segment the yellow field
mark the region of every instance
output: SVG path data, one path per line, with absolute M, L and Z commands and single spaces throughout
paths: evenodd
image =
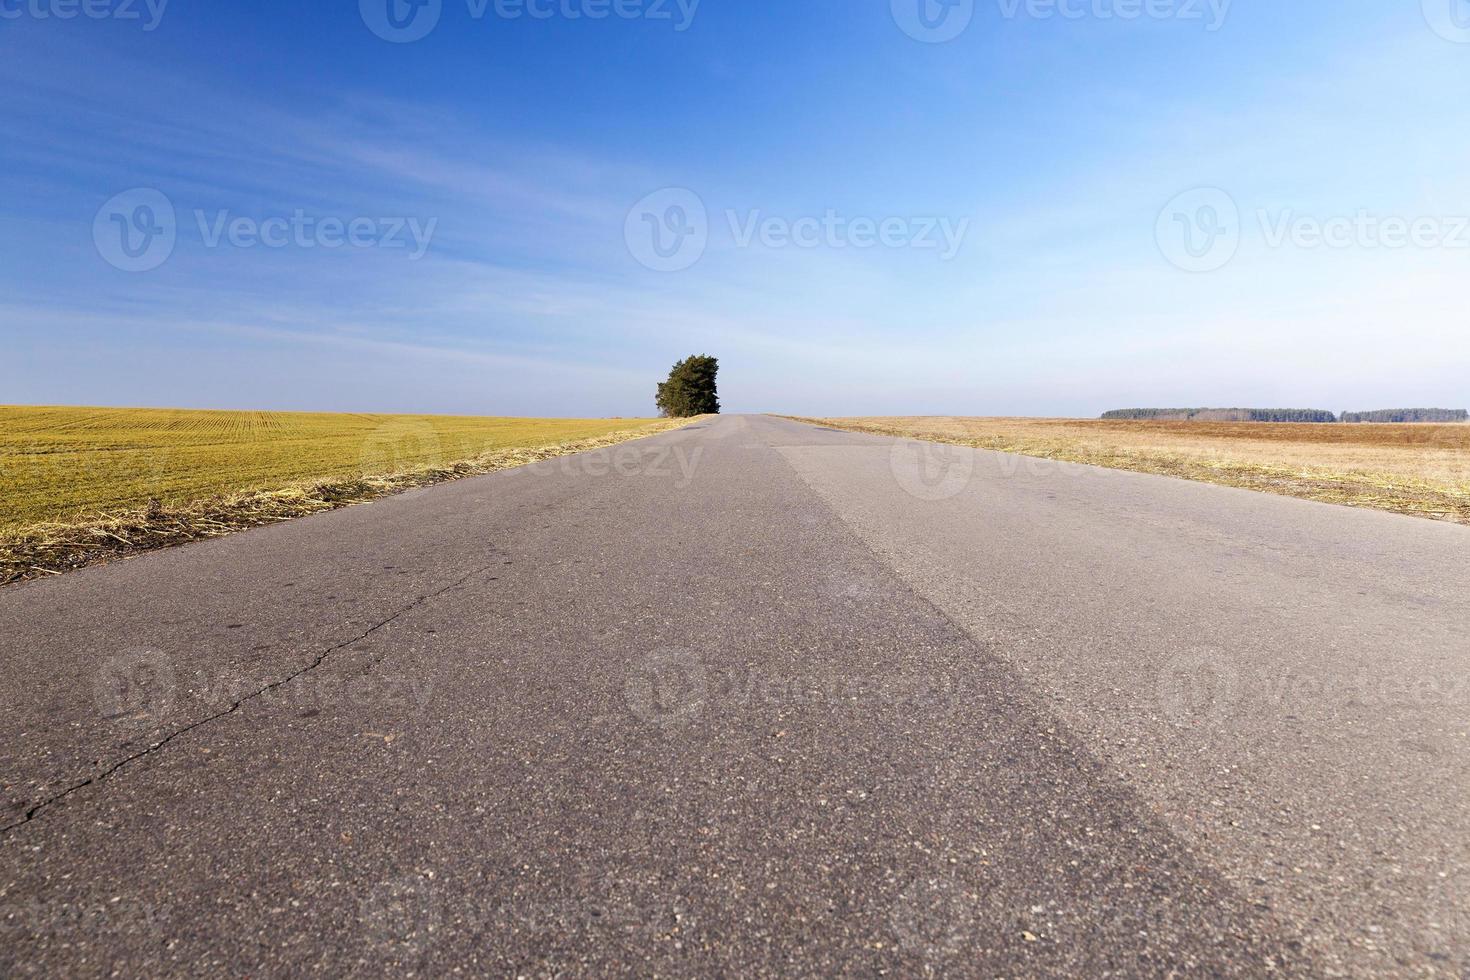
M 937 417 L 806 418 L 832 427 L 965 445 L 1051 459 L 1146 472 L 1470 524 L 1470 424 L 1319 424 Z
M 396 475 L 471 460 L 493 451 L 574 442 L 653 425 L 652 419 L 583 420 L 54 407 L 0 407 L 0 533 L 41 522 L 79 522 L 101 515 L 148 507 L 154 499 L 167 509 L 207 498 L 309 483 Z

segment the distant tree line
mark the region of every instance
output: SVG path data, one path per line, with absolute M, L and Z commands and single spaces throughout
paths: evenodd
M 1396 409 L 1361 412 L 1344 412 L 1341 417 L 1342 421 L 1348 423 L 1428 423 L 1463 422 L 1470 421 L 1470 411 L 1432 408 L 1417 408 L 1413 409 Z
M 1198 421 L 1286 422 L 1328 423 L 1337 421 L 1336 415 L 1329 411 L 1305 409 L 1198 408 L 1194 409 L 1128 409 L 1105 412 L 1102 418 L 1113 420 L 1175 420 Z
M 1339 417 L 1330 411 L 1303 409 L 1200 408 L 1196 409 L 1125 409 L 1106 412 L 1101 418 L 1108 420 L 1152 420 L 1266 422 L 1332 423 L 1339 422 Z M 1347 423 L 1405 423 L 1428 422 L 1441 423 L 1470 421 L 1470 411 L 1424 408 L 1342 413 L 1340 421 Z

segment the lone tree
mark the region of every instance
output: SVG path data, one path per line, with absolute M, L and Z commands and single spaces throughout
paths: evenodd
M 656 404 L 662 416 L 669 417 L 690 417 L 705 414 L 718 414 L 720 410 L 717 388 L 718 360 L 710 356 L 701 355 L 688 357 L 674 365 L 667 381 L 658 384 Z

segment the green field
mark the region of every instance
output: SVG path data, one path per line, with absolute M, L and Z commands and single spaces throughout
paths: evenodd
M 81 523 L 151 506 L 177 508 L 208 499 L 324 482 L 361 480 L 447 467 L 494 453 L 603 439 L 617 433 L 655 431 L 670 424 L 650 419 L 556 419 L 97 408 L 0 406 L 0 535 L 45 523 Z

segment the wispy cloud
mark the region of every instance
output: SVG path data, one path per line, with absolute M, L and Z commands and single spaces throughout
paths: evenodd
M 160 57 L 163 44 L 18 24 L 1 59 L 3 163 L 0 330 L 29 360 L 0 365 L 0 379 L 25 398 L 53 401 L 73 389 L 45 338 L 60 336 L 91 360 L 135 366 L 135 387 L 167 400 L 257 397 L 263 404 L 366 405 L 369 381 L 399 405 L 536 414 L 647 411 L 649 380 L 677 356 L 705 349 L 731 363 L 728 405 L 746 409 L 1086 413 L 1122 400 L 1204 400 L 1242 389 L 1330 403 L 1457 399 L 1455 374 L 1470 367 L 1462 330 L 1464 255 L 1444 250 L 1305 249 L 1267 244 L 1256 211 L 1287 207 L 1324 220 L 1365 207 L 1401 215 L 1470 213 L 1470 113 L 1462 101 L 1463 53 L 1409 16 L 1357 4 L 1320 24 L 1295 11 L 1238 11 L 1218 36 L 1064 23 L 990 26 L 939 51 L 904 39 L 884 17 L 848 21 L 839 48 L 806 57 L 786 34 L 740 59 L 698 34 L 632 55 L 605 41 L 566 56 L 567 34 L 525 34 L 548 69 L 495 87 L 483 58 L 505 39 L 486 28 L 473 47 L 388 51 L 347 16 L 333 21 L 349 62 L 370 41 L 371 74 L 319 51 L 308 71 L 218 72 L 197 56 Z M 206 247 L 194 213 L 261 220 L 300 212 L 315 218 L 400 217 L 436 222 L 422 260 L 388 249 Z M 727 227 L 726 211 L 780 219 L 941 217 L 970 224 L 953 259 L 914 249 L 741 244 Z M 163 266 L 135 276 L 108 266 L 91 243 L 96 209 L 112 195 L 138 185 L 162 190 L 179 213 L 179 242 Z M 1239 206 L 1241 242 L 1231 262 L 1208 275 L 1185 274 L 1162 255 L 1154 223 L 1171 196 L 1200 184 L 1222 187 Z M 659 187 L 690 187 L 709 210 L 709 242 L 698 262 L 675 274 L 642 267 L 623 238 L 630 206 Z M 230 370 L 230 353 L 256 373 L 256 387 L 198 383 L 193 370 Z M 1440 350 L 1429 365 L 1412 345 L 1384 345 L 1385 332 L 1405 326 Z M 826 77 L 840 63 L 856 77 L 818 92 L 789 82 Z M 383 85 L 383 78 L 411 63 L 417 84 Z M 647 71 L 648 51 L 673 54 L 660 75 Z M 99 390 L 129 391 L 119 377 L 90 377 Z M 208 18 L 179 19 L 180 39 Z

